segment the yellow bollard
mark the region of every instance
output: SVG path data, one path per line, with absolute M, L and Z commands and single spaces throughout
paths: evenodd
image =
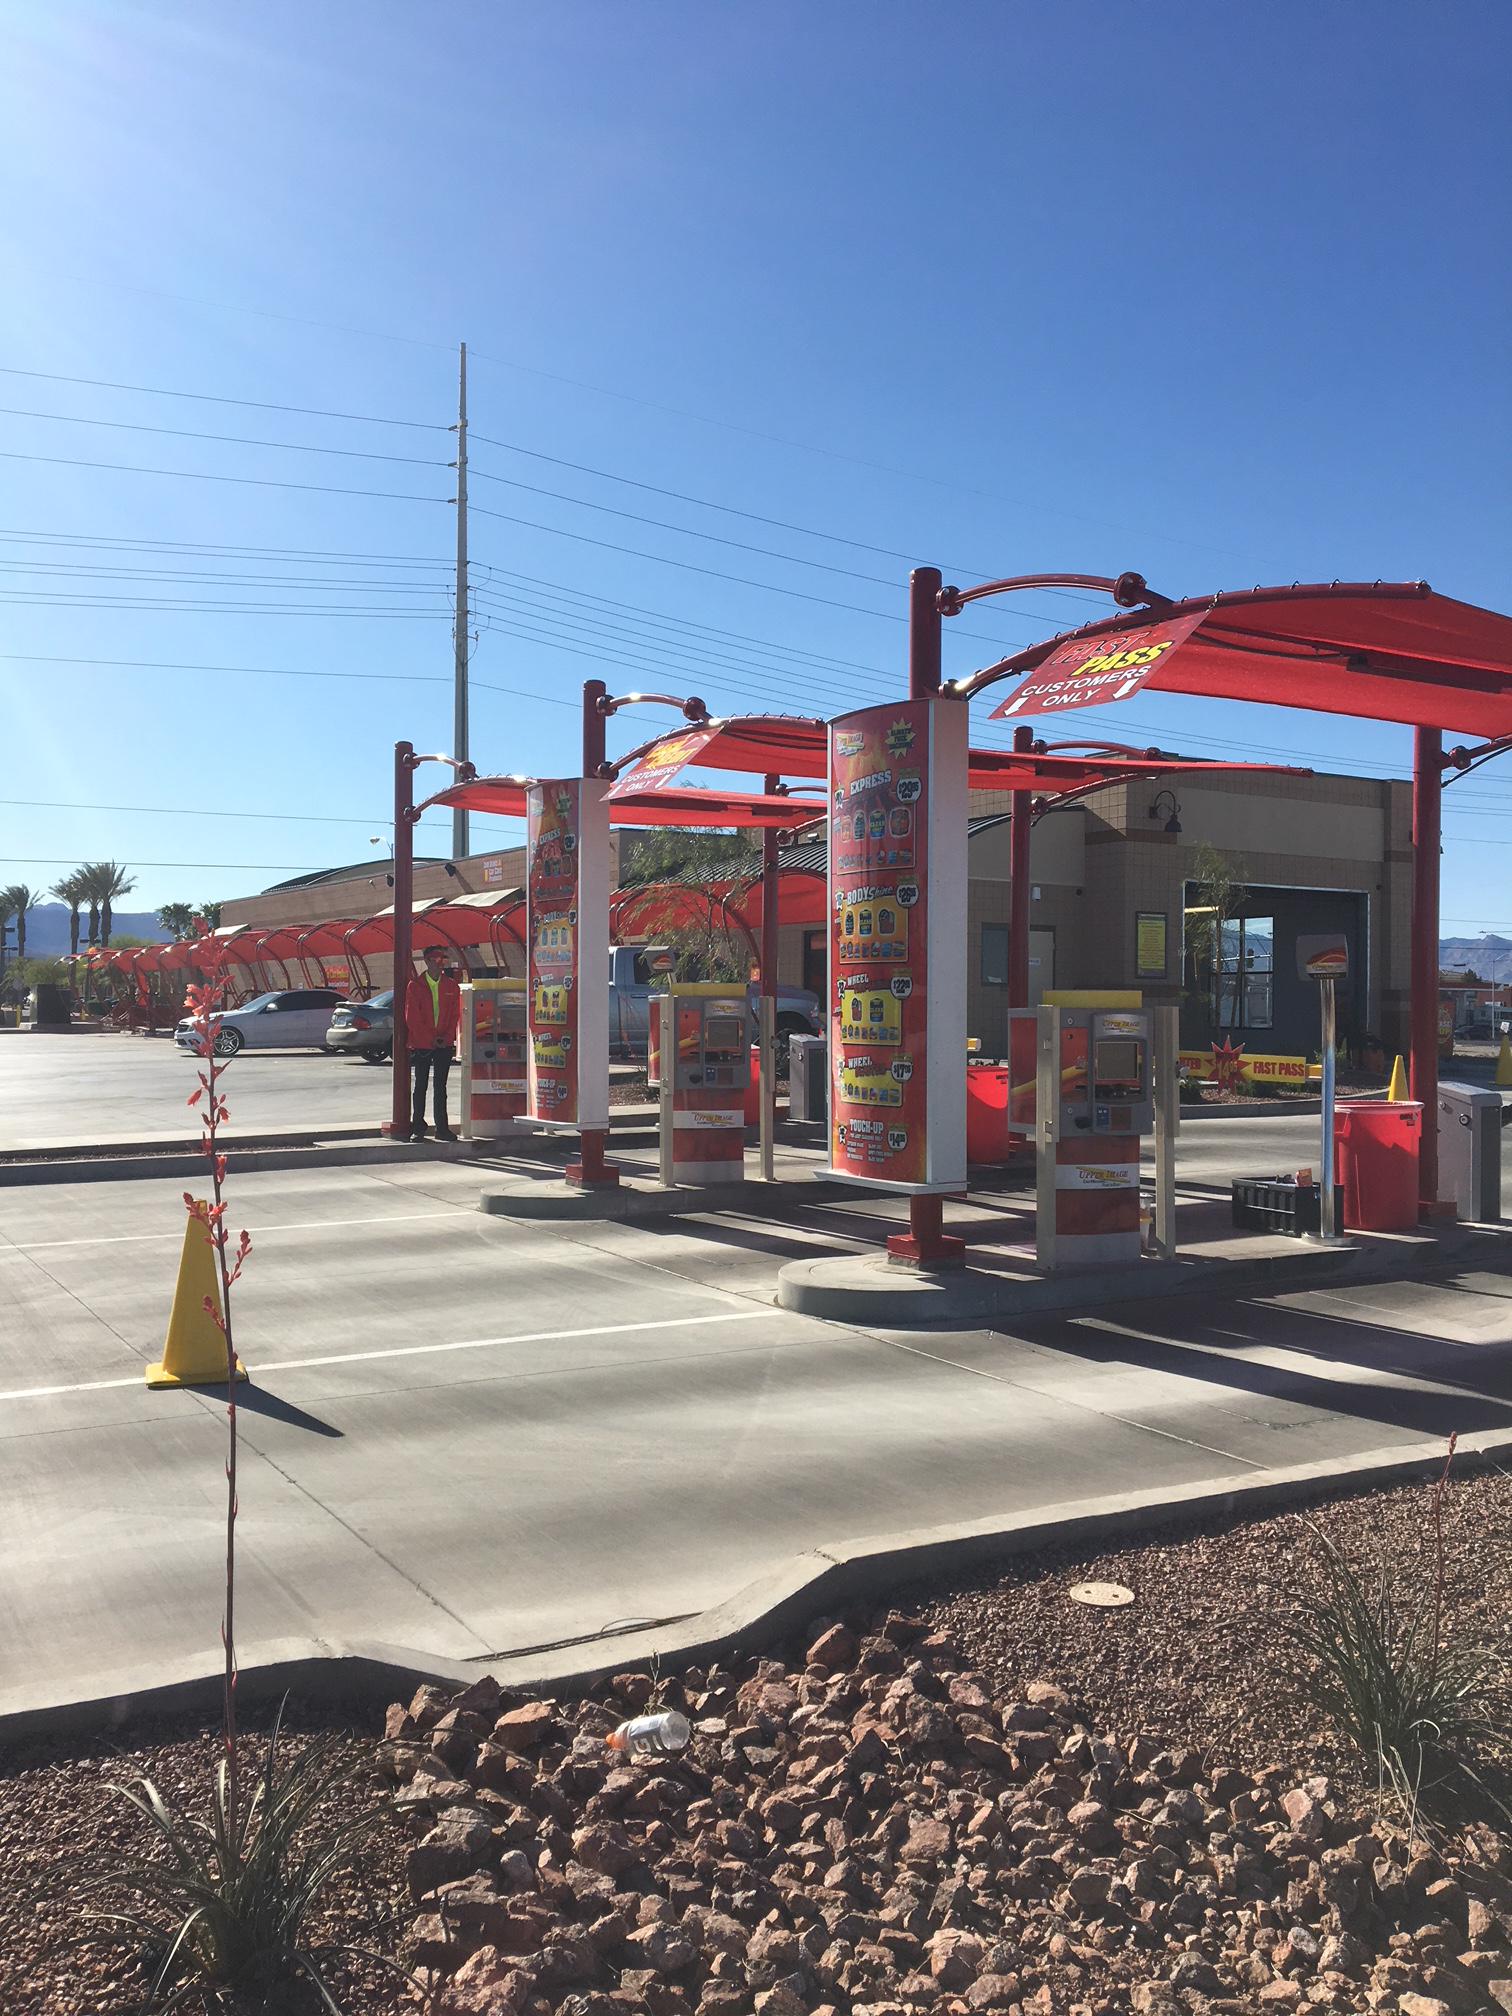
M 1512 1045 L 1507 1034 L 1502 1033 L 1495 1077 L 1495 1083 L 1498 1088 L 1512 1087 Z
M 162 1360 L 146 1367 L 146 1383 L 152 1388 L 226 1384 L 226 1340 L 206 1301 L 224 1315 L 215 1251 L 208 1237 L 208 1206 L 196 1202 L 187 1220 L 178 1275 Z M 246 1380 L 247 1372 L 238 1359 L 235 1367 L 237 1380 Z
M 1399 1053 L 1393 1065 L 1386 1097 L 1388 1102 L 1403 1102 L 1409 1099 L 1408 1079 L 1403 1058 Z

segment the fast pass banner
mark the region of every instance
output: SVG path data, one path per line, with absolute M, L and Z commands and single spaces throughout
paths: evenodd
M 607 1126 L 608 819 L 604 785 L 596 781 L 566 778 L 533 785 L 527 795 L 527 1116 L 544 1126 L 580 1129 Z
M 711 723 L 705 727 L 692 729 L 657 743 L 611 786 L 609 796 L 614 799 L 667 785 L 693 760 L 718 731 L 719 724 Z
M 829 991 L 831 1173 L 854 1181 L 913 1191 L 960 1188 L 965 1180 L 965 959 L 966 709 L 957 701 L 915 700 L 841 716 L 829 730 L 830 829 L 829 856 L 830 936 Z
M 1207 611 L 1197 611 L 1166 622 L 1154 622 L 1099 637 L 1068 640 L 1049 654 L 993 713 L 993 719 L 1124 701 L 1138 691 L 1161 664 L 1199 625 Z

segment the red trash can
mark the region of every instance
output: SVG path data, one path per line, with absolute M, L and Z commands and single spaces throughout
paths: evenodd
M 760 1126 L 760 1044 L 756 1043 L 750 1046 L 750 1080 L 743 1094 L 743 1117 L 746 1126 Z
M 1400 1231 L 1417 1227 L 1419 1200 L 1419 1160 L 1423 1109 L 1420 1102 L 1348 1101 L 1336 1104 L 1334 1126 L 1337 1181 L 1344 1191 L 1344 1222 L 1348 1229 L 1366 1231 Z
M 972 1164 L 1002 1164 L 1010 1159 L 1013 1144 L 1008 1130 L 1009 1072 L 1006 1068 L 968 1064 L 966 1072 L 967 1098 L 967 1161 Z

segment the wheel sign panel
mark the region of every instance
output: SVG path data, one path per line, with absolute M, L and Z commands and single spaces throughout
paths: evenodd
M 853 1181 L 909 1190 L 944 1189 L 964 1180 L 965 1028 L 964 1024 L 965 748 L 964 709 L 954 701 L 917 700 L 858 711 L 832 723 L 830 731 L 830 975 L 829 994 L 831 1170 Z M 947 956 L 936 971 L 938 943 L 949 941 L 962 971 L 953 976 Z

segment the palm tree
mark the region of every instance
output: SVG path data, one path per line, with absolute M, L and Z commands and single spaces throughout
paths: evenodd
M 87 901 L 80 870 L 65 876 L 54 885 L 49 893 L 56 899 L 66 904 L 69 911 L 70 943 L 70 957 L 77 957 L 78 949 L 81 902 Z
M 85 879 L 85 894 L 90 907 L 91 925 L 91 943 L 96 942 L 96 918 L 98 931 L 98 944 L 108 948 L 111 932 L 113 903 L 135 887 L 135 879 L 126 875 L 123 867 L 112 861 L 86 864 L 81 872 Z
M 3 976 L 6 957 L 6 944 L 9 927 L 13 913 L 10 900 L 12 892 L 7 888 L 0 888 L 0 976 Z
M 195 913 L 204 923 L 209 930 L 213 931 L 220 928 L 222 920 L 222 905 L 219 901 L 199 905 Z
M 172 902 L 161 907 L 157 913 L 158 921 L 164 929 L 170 932 L 176 941 L 184 941 L 190 937 L 196 913 L 192 905 L 182 902 Z
M 24 959 L 26 955 L 26 923 L 27 913 L 36 903 L 36 893 L 24 884 L 16 884 L 7 888 L 0 897 L 0 902 L 16 921 L 17 959 Z

